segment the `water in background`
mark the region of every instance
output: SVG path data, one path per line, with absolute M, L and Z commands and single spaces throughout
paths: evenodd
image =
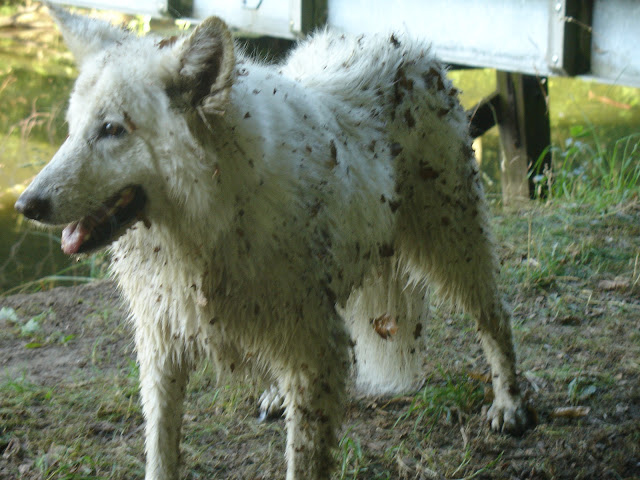
M 13 207 L 16 198 L 30 180 L 51 157 L 67 135 L 64 114 L 68 96 L 76 74 L 71 55 L 67 52 L 47 16 L 34 14 L 25 23 L 0 27 L 0 292 L 64 271 L 80 277 L 92 274 L 96 262 L 89 262 L 77 267 L 60 252 L 59 233 L 36 230 L 14 212 Z M 569 79 L 551 78 L 549 88 L 553 144 L 561 148 L 566 145 L 574 126 L 595 127 L 600 142 L 607 144 L 627 135 L 640 132 L 640 89 L 600 84 Z M 488 70 L 452 71 L 451 76 L 462 93 L 463 103 L 467 109 L 495 89 L 495 72 Z M 499 199 L 499 148 L 497 130 L 493 129 L 482 138 L 482 170 L 488 195 L 493 199 Z M 36 282 L 40 288 L 45 288 L 53 282 Z

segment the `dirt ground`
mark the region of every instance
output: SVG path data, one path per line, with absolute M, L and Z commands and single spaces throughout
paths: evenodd
M 422 395 L 393 398 L 353 399 L 345 406 L 347 417 L 338 456 L 338 478 L 380 479 L 384 478 L 627 479 L 640 478 L 639 297 L 623 280 L 557 278 L 549 292 L 527 287 L 510 300 L 516 306 L 514 325 L 524 388 L 537 412 L 538 425 L 520 438 L 491 433 L 481 418 L 492 394 L 485 380 L 487 370 L 469 322 L 449 312 L 437 313 L 428 333 L 433 337 L 432 374 Z M 133 378 L 130 382 L 128 413 L 104 421 L 104 395 L 114 395 L 108 386 L 132 377 L 133 347 L 123 308 L 111 281 L 100 281 L 83 286 L 0 298 L 5 317 L 0 322 L 0 369 L 4 384 L 0 401 L 0 478 L 142 478 L 143 458 L 141 416 Z M 255 393 L 252 389 L 217 387 L 204 371 L 191 387 L 185 415 L 184 478 L 257 479 L 283 476 L 284 421 L 256 422 Z M 14 393 L 18 384 L 67 396 L 73 391 L 81 396 L 95 388 L 99 395 L 86 402 L 63 402 L 63 409 L 76 409 L 77 419 L 66 425 L 57 402 L 48 409 L 45 395 L 22 397 Z M 83 441 L 85 457 L 75 457 L 70 446 L 75 435 Z M 119 462 L 123 447 L 129 452 L 129 466 L 107 469 L 108 462 Z M 97 448 L 106 459 L 82 463 Z M 24 328 L 32 318 L 40 319 L 35 333 Z M 220 391 L 225 401 L 205 396 Z M 43 427 L 34 421 L 45 416 L 48 420 Z M 564 298 L 567 308 L 556 306 Z M 55 470 L 66 460 L 69 466 Z M 6 318 L 9 311 L 15 312 L 14 318 Z

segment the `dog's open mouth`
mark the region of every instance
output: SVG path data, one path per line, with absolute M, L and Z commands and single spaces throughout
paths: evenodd
M 132 225 L 142 218 L 142 212 L 146 202 L 146 196 L 141 186 L 130 186 L 125 188 L 101 205 L 96 211 L 64 228 L 61 238 L 61 245 L 63 252 L 70 255 L 89 252 L 108 245 L 119 237 Z

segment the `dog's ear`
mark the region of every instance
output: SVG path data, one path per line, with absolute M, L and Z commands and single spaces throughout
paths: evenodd
M 60 7 L 49 3 L 44 3 L 48 8 L 51 15 L 57 24 L 69 49 L 74 56 L 78 66 L 81 66 L 86 58 L 97 53 L 109 45 L 114 43 L 123 41 L 132 34 L 128 31 L 114 26 L 108 22 L 79 15 L 75 15 Z
M 203 21 L 184 42 L 178 42 L 175 47 L 176 53 L 180 61 L 180 69 L 175 80 L 176 84 L 171 86 L 172 94 L 179 94 L 189 107 L 202 109 L 204 113 L 215 114 L 220 114 L 224 113 L 230 94 L 234 78 L 235 59 L 233 38 L 226 24 L 220 19 L 216 17 L 210 17 Z

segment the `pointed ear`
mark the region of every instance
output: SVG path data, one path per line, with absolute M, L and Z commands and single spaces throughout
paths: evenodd
M 176 84 L 170 89 L 179 94 L 187 105 L 193 108 L 200 107 L 205 113 L 222 115 L 225 111 L 230 95 L 234 77 L 235 58 L 233 38 L 226 24 L 220 19 L 216 17 L 210 17 L 203 21 L 184 42 L 177 43 L 175 48 L 180 61 L 180 68 Z
M 60 7 L 49 3 L 44 3 L 48 8 L 51 15 L 57 24 L 69 49 L 74 56 L 78 66 L 82 65 L 86 58 L 99 52 L 109 45 L 118 42 L 123 41 L 132 34 L 125 30 L 116 27 L 105 21 L 91 18 L 84 16 L 72 14 Z

